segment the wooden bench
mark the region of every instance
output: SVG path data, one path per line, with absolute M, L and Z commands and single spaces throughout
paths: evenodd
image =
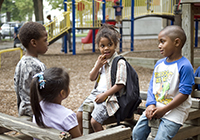
M 19 118 L 12 116 L 6 114 L 0 113 L 0 140 L 31 140 L 34 138 L 32 137 L 42 140 L 70 140 L 72 139 L 69 133 L 67 132 L 61 131 L 51 128 L 41 128 L 36 125 L 36 124 L 26 120 L 31 119 L 27 117 L 21 117 Z M 123 126 L 118 126 L 113 128 L 102 131 L 88 135 L 83 136 L 76 138 L 73 139 L 75 140 L 103 140 L 108 139 L 123 140 L 127 140 L 131 139 L 131 129 Z M 18 134 L 12 135 L 7 132 L 11 132 L 10 131 L 18 132 Z
M 200 91 L 198 91 L 195 89 L 194 89 L 191 95 L 192 97 L 192 105 L 189 112 L 189 115 L 186 122 L 184 124 L 180 129 L 176 135 L 173 139 L 174 140 L 181 140 L 192 137 L 194 139 L 200 140 L 200 98 Z M 90 123 L 91 116 L 91 112 L 92 112 L 94 107 L 93 104 L 94 103 L 85 103 L 83 107 L 83 135 L 85 135 L 89 134 L 93 132 L 93 130 Z M 155 120 L 149 121 L 149 126 L 151 126 L 151 132 L 148 138 L 148 140 L 153 140 L 156 135 L 159 124 L 159 119 Z M 121 123 L 125 125 L 127 124 L 131 126 L 129 127 L 133 127 L 136 123 L 138 121 L 134 119 L 134 116 L 132 120 L 126 120 Z M 113 116 L 104 122 L 104 125 L 106 125 L 117 122 L 114 116 Z M 137 110 L 133 113 L 141 115 L 145 108 L 144 106 L 139 106 Z M 143 100 L 146 100 L 147 98 L 147 92 L 143 91 L 140 91 L 140 95 Z M 195 77 L 195 82 L 196 84 L 200 84 L 200 77 Z

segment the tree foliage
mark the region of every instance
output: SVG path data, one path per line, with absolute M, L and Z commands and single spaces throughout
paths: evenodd
M 1 14 L 4 13 L 6 13 L 7 21 L 13 21 L 11 20 L 18 21 L 25 21 L 27 16 L 30 18 L 31 16 L 32 18 L 33 10 L 34 10 L 33 7 L 33 1 L 31 0 L 4 0 L 4 1 L 1 8 Z
M 63 2 L 64 4 L 64 0 L 48 0 L 46 1 L 49 2 L 49 3 L 52 7 L 52 9 L 57 9 L 62 10 L 64 6 Z M 71 0 L 67 0 L 67 2 L 71 2 Z
M 17 20 L 21 21 L 25 20 L 25 19 L 27 15 L 29 20 L 31 17 L 32 17 L 34 9 L 33 6 L 33 1 L 31 0 L 16 0 L 15 4 L 17 8 L 15 9 L 16 11 L 17 12 L 13 11 L 12 15 L 13 13 L 13 20 Z

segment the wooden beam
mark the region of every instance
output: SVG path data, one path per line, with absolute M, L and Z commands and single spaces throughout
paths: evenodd
M 198 0 L 182 0 L 181 4 L 182 2 L 183 4 L 186 3 L 200 3 L 200 1 Z
M 183 4 L 182 7 L 182 27 L 184 30 L 186 34 L 187 39 L 185 44 L 182 50 L 182 55 L 186 57 L 191 63 L 193 66 L 194 56 L 194 48 L 193 39 L 194 33 L 193 35 L 194 29 L 194 14 L 192 8 L 193 10 L 194 5 L 190 4 Z
M 200 84 L 200 77 L 195 77 L 195 84 Z
M 172 140 L 184 140 L 184 139 L 192 137 L 200 134 L 200 126 L 183 126 L 178 132 Z
M 105 130 L 94 133 L 80 137 L 72 139 L 74 140 L 131 140 L 131 129 L 130 127 L 118 126 L 116 127 L 110 128 Z
M 0 126 L 12 130 L 16 131 L 29 136 L 32 137 L 43 140 L 49 139 L 50 140 L 71 140 L 71 137 L 69 133 L 67 132 L 63 132 L 67 135 L 65 136 L 59 134 L 63 131 L 60 131 L 55 129 L 49 128 L 41 128 L 39 127 L 34 123 L 27 121 L 21 120 L 20 118 L 16 118 L 16 117 L 1 113 L 0 114 Z M 58 138 L 61 137 L 63 138 Z
M 189 113 L 187 120 L 190 120 L 195 119 L 200 117 L 200 110 L 198 109 L 190 108 Z

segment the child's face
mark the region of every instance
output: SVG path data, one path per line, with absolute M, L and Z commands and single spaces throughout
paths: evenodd
M 175 54 L 176 48 L 174 43 L 165 33 L 165 31 L 161 31 L 158 36 L 158 42 L 159 40 L 158 48 L 160 49 L 160 53 L 165 57 L 167 57 L 171 59 L 172 58 L 177 55 L 176 54 L 176 52 Z
M 104 55 L 106 55 L 106 59 L 108 59 L 112 57 L 112 56 L 115 52 L 116 47 L 113 42 L 110 42 L 107 38 L 103 37 L 100 39 L 99 45 L 99 49 L 102 55 L 106 54 Z
M 37 51 L 37 53 L 40 54 L 44 54 L 48 49 L 48 47 L 46 47 L 50 44 L 47 42 L 47 32 L 46 31 L 42 31 L 42 35 L 37 41 L 36 39 L 36 43 L 37 47 L 36 45 Z

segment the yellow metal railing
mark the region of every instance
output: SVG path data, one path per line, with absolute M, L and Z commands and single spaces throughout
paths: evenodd
M 173 8 L 176 3 L 176 0 L 135 0 L 134 7 L 134 16 L 135 18 L 143 15 L 148 15 L 152 14 L 163 15 L 163 14 L 168 15 L 174 15 L 173 10 L 175 8 Z M 122 14 L 122 19 L 130 19 L 131 17 L 131 0 L 122 0 L 122 7 L 123 5 Z M 106 17 L 110 17 L 107 19 L 115 19 L 115 10 L 111 7 L 114 5 L 114 1 L 110 1 L 110 0 L 106 2 Z
M 60 15 L 53 19 L 52 22 L 44 24 L 45 27 L 48 34 L 48 42 L 52 41 L 55 38 L 60 35 L 64 32 L 67 32 L 70 27 L 71 23 L 70 22 L 70 12 L 71 14 L 70 7 L 70 3 L 68 3 L 67 10 L 68 11 L 64 12 Z
M 23 50 L 20 48 L 10 48 L 12 49 L 8 49 L 0 50 L 0 69 L 1 67 L 1 54 L 7 52 L 15 51 L 20 50 L 20 60 L 22 58 L 23 54 Z
M 165 14 L 166 15 L 174 15 L 174 11 L 172 10 L 175 8 L 173 8 L 176 3 L 176 0 L 135 0 L 134 13 L 134 17 L 138 17 L 138 16 L 154 14 L 161 15 Z

